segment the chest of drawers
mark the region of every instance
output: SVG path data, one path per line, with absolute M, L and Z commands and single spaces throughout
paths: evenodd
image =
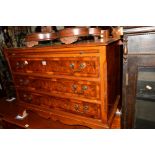
M 120 51 L 116 40 L 111 39 L 104 42 L 81 43 L 69 45 L 57 45 L 41 47 L 23 48 L 5 49 L 5 54 L 9 64 L 14 81 L 16 89 L 17 98 L 19 105 L 27 109 L 33 110 L 42 116 L 53 120 L 57 120 L 65 124 L 72 125 L 82 125 L 91 128 L 110 128 L 120 97 L 119 89 L 120 73 Z

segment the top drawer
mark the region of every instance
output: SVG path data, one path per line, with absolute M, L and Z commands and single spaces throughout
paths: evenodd
M 13 72 L 28 73 L 41 73 L 55 75 L 68 75 L 81 76 L 98 77 L 99 75 L 99 57 L 97 56 L 86 56 L 84 57 L 48 57 L 50 58 L 44 57 L 37 57 L 39 58 L 31 57 L 14 57 L 10 58 L 10 62 L 11 66 Z

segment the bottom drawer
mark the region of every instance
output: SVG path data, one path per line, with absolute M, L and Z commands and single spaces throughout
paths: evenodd
M 67 99 L 56 97 L 45 95 L 34 93 L 22 91 L 19 92 L 19 97 L 20 101 L 22 101 L 28 104 L 30 104 L 42 107 L 50 109 L 55 109 L 59 110 L 76 114 L 97 119 L 100 119 L 101 117 L 101 111 L 100 106 L 99 104 L 95 104 L 87 102 L 75 100 L 69 99 Z

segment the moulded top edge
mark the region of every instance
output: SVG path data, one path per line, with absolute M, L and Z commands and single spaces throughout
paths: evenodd
M 11 48 L 5 48 L 10 51 L 10 52 L 16 50 L 16 51 L 21 50 L 19 51 L 24 50 L 31 50 L 44 48 L 45 49 L 54 49 L 65 48 L 84 47 L 99 46 L 106 46 L 120 39 L 118 38 L 108 38 L 110 39 L 106 39 L 102 41 L 103 40 L 84 42 L 76 43 L 67 45 L 65 44 L 56 44 L 45 46 L 41 46 L 27 47 Z

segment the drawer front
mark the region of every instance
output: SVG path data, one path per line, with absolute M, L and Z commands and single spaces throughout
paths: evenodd
M 28 104 L 30 104 L 42 107 L 50 109 L 56 109 L 58 110 L 67 112 L 75 114 L 80 115 L 87 117 L 98 119 L 100 119 L 101 116 L 100 105 L 76 100 L 65 99 L 61 98 L 43 95 L 29 92 L 23 91 L 19 91 L 19 99 L 24 102 Z
M 99 83 L 90 81 L 86 81 L 80 80 L 81 81 L 73 80 L 64 79 L 56 78 L 46 79 L 42 78 L 38 78 L 21 76 L 17 76 L 16 75 L 15 80 L 16 85 L 24 88 L 28 88 L 36 90 L 41 91 L 51 92 L 51 94 L 65 94 L 69 96 L 84 97 L 84 98 L 93 99 L 98 99 L 100 98 L 99 87 Z
M 47 58 L 20 58 L 14 57 L 10 59 L 11 66 L 13 71 L 15 72 L 34 73 L 42 73 L 56 75 L 68 75 L 83 76 L 98 77 L 99 75 L 99 59 L 96 55 L 94 58 L 94 56 L 92 57 L 69 57 L 65 58 L 61 57 Z

